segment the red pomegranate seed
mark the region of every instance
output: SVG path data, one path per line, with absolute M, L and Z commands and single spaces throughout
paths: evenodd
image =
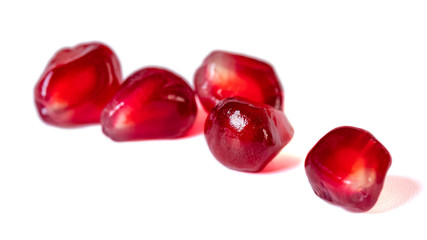
M 240 171 L 255 172 L 261 171 L 280 151 L 292 138 L 294 131 L 284 113 L 267 105 L 256 103 L 246 99 L 240 98 L 228 98 L 219 102 L 210 113 L 206 120 L 204 133 L 209 147 L 215 158 L 224 165 L 229 168 Z
M 305 168 L 308 179 L 316 195 L 328 202 L 338 205 L 348 210 L 356 212 L 366 211 L 374 206 L 382 189 L 385 177 L 388 170 L 391 165 L 391 156 L 387 150 L 372 134 L 365 130 L 353 127 L 344 126 L 335 129 L 326 134 L 310 151 L 307 156 L 305 162 Z
M 194 81 L 196 91 L 204 107 L 208 112 L 221 100 L 226 98 L 235 96 L 244 97 L 256 102 L 267 104 L 279 110 L 283 110 L 283 91 L 280 83 L 272 67 L 268 63 L 245 56 L 230 53 L 222 51 L 215 51 L 208 55 L 195 74 Z
M 126 79 L 118 92 L 107 105 L 103 111 L 101 117 L 101 121 L 104 133 L 112 139 L 116 141 L 122 141 L 138 139 L 154 139 L 175 138 L 183 136 L 191 127 L 195 120 L 197 112 L 197 107 L 193 90 L 182 78 L 167 70 L 158 68 L 144 68 L 134 73 Z
M 100 120 L 100 113 L 106 104 L 119 88 L 120 82 L 122 81 L 120 64 L 114 52 L 104 44 L 95 42 L 79 44 L 72 48 L 64 48 L 58 51 L 50 61 L 43 73 L 35 88 L 35 102 L 41 117 L 47 123 L 63 127 L 81 124 L 98 123 Z

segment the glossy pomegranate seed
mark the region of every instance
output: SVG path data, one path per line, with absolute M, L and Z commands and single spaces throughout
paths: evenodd
M 292 138 L 294 131 L 284 113 L 269 106 L 264 104 L 259 104 L 243 98 L 228 98 L 219 102 L 210 113 L 206 119 L 205 128 L 205 137 L 209 147 L 215 158 L 220 162 L 227 167 L 235 170 L 251 172 L 257 172 L 263 169 L 280 151 Z
M 308 179 L 316 195 L 329 202 L 340 206 L 348 210 L 357 212 L 366 211 L 374 206 L 382 189 L 386 174 L 391 164 L 391 156 L 384 146 L 370 133 L 365 130 L 353 127 L 344 126 L 334 129 L 328 133 L 311 149 L 306 158 L 305 164 L 305 168 Z
M 215 51 L 208 55 L 195 74 L 194 81 L 196 91 L 204 107 L 208 112 L 221 100 L 230 97 L 238 96 L 247 98 L 255 102 L 267 104 L 279 110 L 283 110 L 283 91 L 280 83 L 272 67 L 266 62 L 245 56 L 230 53 L 222 51 Z
M 106 104 L 116 92 L 119 88 L 120 83 L 122 79 L 121 74 L 121 70 L 118 59 L 112 50 L 104 44 L 95 42 L 79 44 L 72 48 L 64 48 L 58 51 L 50 61 L 43 73 L 35 88 L 35 102 L 41 117 L 45 122 L 59 126 L 74 126 L 80 124 L 96 123 L 100 121 L 100 113 Z
M 194 122 L 197 112 L 197 107 L 193 90 L 190 87 L 182 78 L 167 70 L 158 68 L 144 68 L 134 73 L 126 79 L 118 92 L 107 105 L 102 113 L 101 120 L 103 132 L 112 139 L 116 141 L 122 141 L 138 139 L 154 139 L 175 138 L 183 136 L 191 127 Z

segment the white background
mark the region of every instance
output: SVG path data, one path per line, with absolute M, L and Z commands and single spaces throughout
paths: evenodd
M 0 239 L 40 239 L 47 240 L 80 239 L 304 239 L 388 239 L 396 237 L 408 239 L 426 239 L 427 127 L 427 92 L 427 6 L 425 1 L 188 1 L 116 1 L 112 2 L 70 1 L 66 3 L 39 1 L 3 1 L 0 5 L 0 117 Z M 274 66 L 285 88 L 285 111 L 296 131 L 293 140 L 267 168 L 264 173 L 250 174 L 233 171 L 222 166 L 211 156 L 202 133 L 181 140 L 116 143 L 103 135 L 100 126 L 71 129 L 61 129 L 44 124 L 38 117 L 33 101 L 33 88 L 50 58 L 59 48 L 93 40 L 103 41 L 112 47 L 119 57 L 125 77 L 141 67 L 154 65 L 166 67 L 184 76 L 191 84 L 194 72 L 208 53 L 215 49 L 239 52 L 266 60 Z M 304 169 L 304 158 L 312 146 L 328 131 L 342 125 L 350 125 L 364 128 L 376 136 L 392 154 L 393 162 L 377 205 L 370 212 L 355 214 L 326 203 L 315 196 L 307 180 Z

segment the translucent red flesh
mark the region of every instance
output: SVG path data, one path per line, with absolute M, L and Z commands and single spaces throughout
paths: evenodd
M 209 147 L 215 158 L 224 165 L 229 168 L 240 171 L 255 172 L 261 171 L 280 151 L 292 138 L 294 131 L 284 113 L 267 105 L 255 103 L 247 99 L 239 98 L 227 98 L 217 104 L 207 117 L 205 125 L 205 137 Z
M 100 113 L 106 104 L 116 92 L 119 88 L 122 79 L 120 66 L 117 58 L 110 48 L 100 43 L 84 43 L 71 48 L 62 49 L 58 51 L 49 63 L 37 84 L 34 91 L 35 95 L 35 102 L 41 117 L 45 122 L 59 126 L 74 126 L 82 124 L 96 123 L 100 121 Z
M 196 72 L 194 79 L 196 91 L 204 107 L 208 112 L 221 100 L 230 97 L 245 97 L 255 102 L 267 104 L 279 110 L 283 110 L 283 91 L 280 83 L 273 69 L 268 63 L 245 56 L 219 51 L 214 51 L 205 59 L 203 63 Z
M 197 107 L 193 90 L 182 78 L 167 70 L 158 68 L 145 68 L 136 72 L 127 78 L 118 92 L 107 105 L 102 113 L 101 120 L 104 134 L 117 141 L 122 141 L 138 139 L 154 139 L 175 138 L 183 136 L 193 125 L 197 112 Z
M 311 185 L 314 191 L 320 198 L 349 210 L 359 212 L 368 210 L 374 206 L 382 189 L 386 174 L 391 164 L 391 156 L 384 146 L 371 134 L 365 130 L 353 127 L 338 127 L 325 135 L 311 150 L 308 154 L 305 163 L 306 174 Z

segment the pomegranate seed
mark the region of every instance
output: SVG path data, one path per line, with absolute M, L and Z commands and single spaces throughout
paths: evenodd
M 82 124 L 97 123 L 100 121 L 100 113 L 106 104 L 119 88 L 120 83 L 122 79 L 120 65 L 118 59 L 113 51 L 104 44 L 95 42 L 79 44 L 72 48 L 64 48 L 58 51 L 50 61 L 43 73 L 34 90 L 36 106 L 41 117 L 46 123 L 64 127 Z
M 334 129 L 328 133 L 311 149 L 306 158 L 305 163 L 305 168 L 308 179 L 316 195 L 328 202 L 338 205 L 348 210 L 356 212 L 366 211 L 374 206 L 382 189 L 385 177 L 388 170 L 391 165 L 391 156 L 387 150 L 372 134 L 365 130 L 358 128 L 345 126 Z
M 267 104 L 279 110 L 283 110 L 283 91 L 280 83 L 272 67 L 268 63 L 245 56 L 230 53 L 222 51 L 215 51 L 208 55 L 195 74 L 194 81 L 196 91 L 204 107 L 208 112 L 221 100 L 230 97 L 238 96 L 248 98 L 253 101 Z
M 191 127 L 195 120 L 197 112 L 197 107 L 194 93 L 190 86 L 180 77 L 173 73 L 164 69 L 156 68 L 144 68 L 134 73 L 126 79 L 121 88 L 104 109 L 101 116 L 101 121 L 104 133 L 112 139 L 116 141 L 122 141 L 138 139 L 152 139 L 175 138 L 183 136 Z
M 205 137 L 209 147 L 215 158 L 224 165 L 229 168 L 240 171 L 255 172 L 261 171 L 280 151 L 292 138 L 294 131 L 284 113 L 267 105 L 256 103 L 246 99 L 240 98 L 228 98 L 219 102 L 210 113 L 207 118 L 205 125 Z

